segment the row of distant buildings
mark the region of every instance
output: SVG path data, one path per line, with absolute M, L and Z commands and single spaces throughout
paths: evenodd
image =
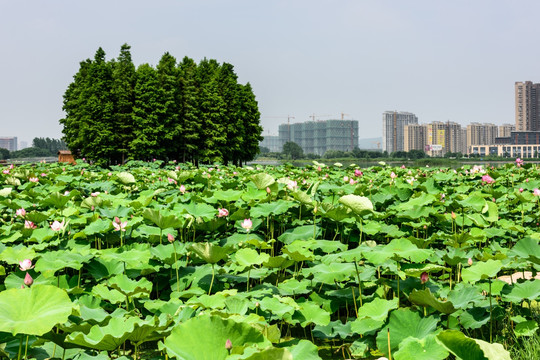
M 10 151 L 16 151 L 18 150 L 18 146 L 17 137 L 0 137 L 0 148 L 2 148 L 6 149 Z
M 514 157 L 540 157 L 540 85 L 526 80 L 526 82 L 515 82 L 515 124 L 509 124 L 497 125 L 489 123 L 472 123 L 464 127 L 457 123 L 448 121 L 444 122 L 437 121 L 427 124 L 419 124 L 417 116 L 412 113 L 406 112 L 388 111 L 383 113 L 383 151 L 390 153 L 398 151 L 423 150 L 430 156 L 441 156 L 447 153 L 475 154 L 480 156 L 491 155 Z

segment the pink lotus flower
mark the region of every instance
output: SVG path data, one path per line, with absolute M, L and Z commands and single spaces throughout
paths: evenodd
M 3 174 L 9 174 L 10 172 L 10 170 L 9 169 L 5 169 L 4 171 L 3 169 Z
M 293 191 L 298 188 L 297 183 L 297 182 L 292 180 L 288 182 L 287 187 L 289 190 Z
M 26 259 L 20 262 L 19 263 L 21 272 L 22 271 L 26 271 L 34 268 L 33 264 L 32 266 L 32 262 L 30 259 Z
M 243 219 L 245 220 L 241 223 L 241 227 L 245 229 L 248 233 L 251 230 L 253 225 L 251 219 Z
M 322 167 L 318 166 L 317 171 L 319 171 L 319 172 L 323 170 L 320 168 Z
M 363 175 L 363 172 L 357 169 L 354 171 L 354 175 L 357 177 L 359 177 Z
M 24 227 L 27 229 L 36 229 L 36 225 L 31 221 L 27 220 L 25 220 Z
M 41 173 L 42 178 L 43 177 L 46 177 L 48 175 L 45 173 Z
M 403 169 L 405 169 L 406 168 L 404 164 L 400 167 Z
M 38 183 L 39 181 L 40 180 L 36 177 L 30 177 L 28 180 L 31 182 Z
M 96 197 L 101 193 L 99 192 L 94 192 L 92 193 L 91 194 L 92 197 Z
M 186 191 L 186 189 L 184 185 L 180 185 L 179 190 L 183 195 Z
M 488 184 L 492 184 L 496 181 L 488 175 L 487 174 L 482 176 L 482 182 Z
M 533 195 L 536 196 L 540 196 L 540 190 L 537 188 L 536 187 L 533 191 Z
M 229 215 L 229 211 L 227 209 L 223 208 L 219 208 L 218 211 L 218 217 L 227 217 Z
M 521 193 L 525 190 L 523 188 L 519 188 L 519 192 Z
M 524 163 L 524 161 L 522 159 L 518 158 L 517 157 L 516 162 L 517 167 L 521 167 Z
M 53 231 L 59 231 L 63 230 L 64 226 L 64 221 L 60 222 L 59 222 L 55 220 L 50 226 Z
M 225 345 L 226 350 L 230 351 L 232 348 L 232 343 L 230 339 L 227 339 Z
M 121 220 L 117 217 L 116 216 L 114 220 L 112 223 L 113 226 L 115 231 L 126 231 L 125 227 L 126 227 L 128 222 L 127 221 L 121 222 Z
M 390 175 L 391 179 L 394 179 L 398 176 L 393 172 L 392 171 Z
M 33 279 L 28 272 L 27 272 L 24 279 L 24 284 L 28 286 L 31 286 L 33 283 Z
M 422 272 L 421 277 L 420 275 L 421 283 L 424 284 L 429 280 L 429 276 L 427 272 Z
M 355 179 L 350 178 L 349 183 L 351 185 L 353 185 L 357 183 L 357 181 L 353 180 Z
M 23 208 L 21 208 L 16 210 L 16 217 L 25 217 L 26 213 L 25 209 Z
M 173 243 L 175 239 L 173 235 L 169 233 L 168 232 L 167 238 L 170 243 Z

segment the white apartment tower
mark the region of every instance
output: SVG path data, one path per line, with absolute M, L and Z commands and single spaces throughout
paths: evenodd
M 388 152 L 389 154 L 396 151 L 405 151 L 404 131 L 405 125 L 414 124 L 418 124 L 418 117 L 412 113 L 407 112 L 387 111 L 383 113 L 383 136 L 382 134 L 383 145 L 382 150 Z

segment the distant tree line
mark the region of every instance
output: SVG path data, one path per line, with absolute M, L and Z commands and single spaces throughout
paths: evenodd
M 59 150 L 63 150 L 67 149 L 65 142 L 59 139 L 53 139 L 48 137 L 46 138 L 34 138 L 32 142 L 32 146 L 27 148 L 15 151 L 10 151 L 4 148 L 0 148 L 0 160 L 21 158 L 42 157 L 56 157 Z
M 135 67 L 132 61 L 129 45 L 124 44 L 117 59 L 106 61 L 104 49 L 99 48 L 93 58 L 81 62 L 79 70 L 64 94 L 63 109 L 67 115 L 59 121 L 63 126 L 64 139 L 72 153 L 92 160 L 101 165 L 121 163 L 129 159 L 140 160 L 159 159 L 168 160 L 189 161 L 195 164 L 219 162 L 239 165 L 254 158 L 259 150 L 262 130 L 257 102 L 250 84 L 240 85 L 232 65 L 227 63 L 220 64 L 215 60 L 202 59 L 198 64 L 186 56 L 179 62 L 169 53 L 164 54 L 156 67 L 146 64 Z

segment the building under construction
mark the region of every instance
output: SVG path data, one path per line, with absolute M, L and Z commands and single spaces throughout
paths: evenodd
M 311 153 L 322 156 L 328 150 L 351 151 L 358 146 L 358 120 L 325 120 L 321 121 L 311 121 L 302 123 L 286 124 L 279 125 L 279 138 L 281 143 L 284 144 L 289 141 L 294 142 L 300 146 L 306 154 Z

